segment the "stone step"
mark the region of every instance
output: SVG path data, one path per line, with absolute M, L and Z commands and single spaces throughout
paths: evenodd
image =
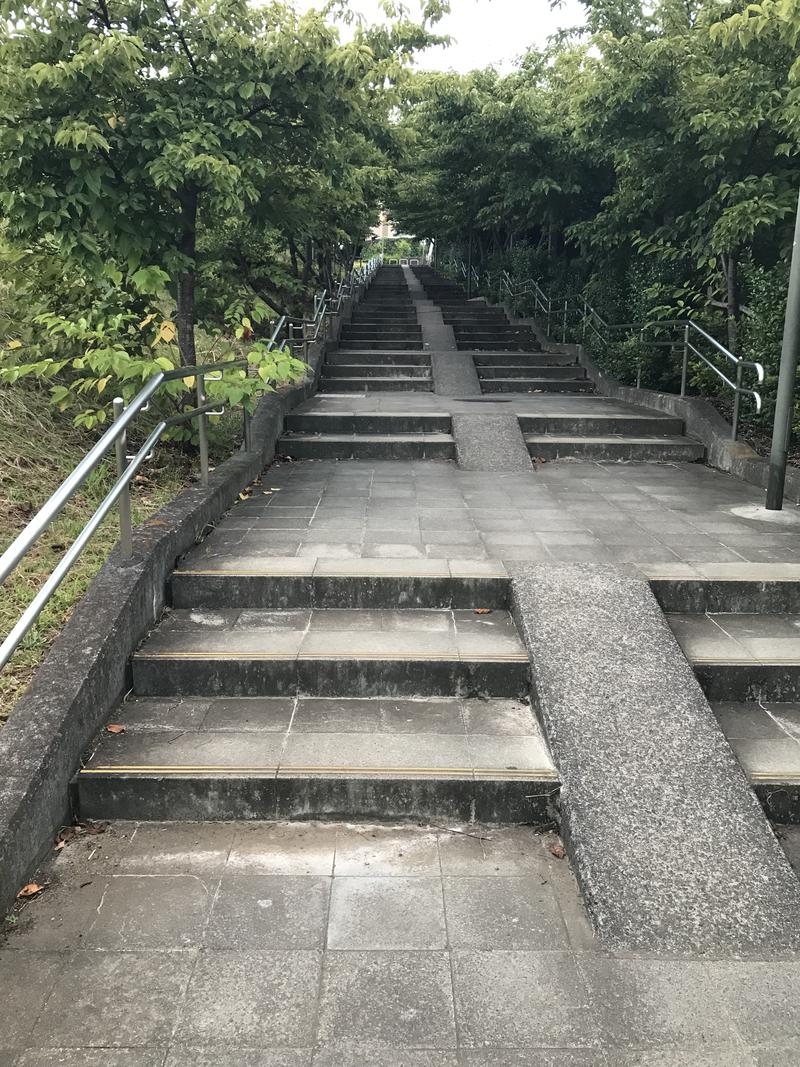
M 703 567 L 708 573 L 708 577 L 687 577 L 684 567 L 678 575 L 670 576 L 668 565 L 654 565 L 647 575 L 652 589 L 660 605 L 665 612 L 676 614 L 730 613 L 800 615 L 800 564 L 755 564 L 743 562 L 739 564 L 710 564 Z
M 334 364 L 328 364 L 331 374 L 338 378 L 353 377 L 357 378 L 378 377 L 393 377 L 430 378 L 431 374 L 430 360 L 425 363 L 414 364 L 398 363 L 388 361 L 383 363 L 371 362 L 358 363 L 348 362 L 338 362 Z M 325 366 L 323 373 L 327 375 L 329 369 Z
M 401 609 L 508 609 L 510 580 L 503 565 L 484 561 L 428 559 L 329 559 L 236 555 L 234 550 L 224 556 L 205 557 L 202 545 L 180 562 L 170 579 L 171 605 L 177 609 L 195 610 L 201 613 L 250 609 Z
M 474 354 L 474 362 L 479 374 L 485 368 L 497 366 L 528 368 L 542 366 L 578 366 L 577 362 L 574 356 L 564 353 L 545 351 L 523 352 L 489 352 L 479 351 Z
M 351 434 L 318 433 L 311 435 L 305 434 L 283 435 L 278 442 L 278 452 L 296 459 L 364 459 L 387 460 L 451 460 L 455 458 L 455 444 L 451 434 L 432 433 L 418 434 L 407 433 Z
M 384 338 L 365 340 L 361 340 L 348 337 L 344 339 L 347 349 L 353 351 L 366 350 L 379 351 L 402 350 L 406 349 L 413 350 L 421 350 L 423 346 L 422 339 L 414 340 L 409 338 L 390 340 Z
M 554 415 L 518 414 L 520 427 L 525 434 L 581 435 L 596 436 L 624 435 L 641 436 L 680 436 L 683 432 L 683 423 L 680 419 L 656 415 L 591 415 L 566 413 Z
M 711 613 L 703 614 L 668 614 L 667 618 L 709 701 L 791 701 L 800 701 L 800 614 Z
M 363 366 L 372 363 L 384 366 L 394 364 L 431 366 L 430 353 L 422 351 L 380 351 L 376 352 L 364 351 L 353 352 L 352 350 L 334 350 L 326 352 L 325 361 L 327 365 L 344 365 L 356 363 Z
M 482 366 L 477 368 L 479 378 L 483 381 L 499 378 L 504 379 L 529 376 L 541 379 L 545 378 L 556 379 L 573 379 L 586 377 L 585 369 L 574 364 L 564 366 L 540 365 L 513 366 L 505 364 L 490 366 Z
M 729 743 L 770 819 L 780 823 L 800 824 L 800 702 L 719 702 L 712 704 L 712 708 Z
M 418 324 L 418 319 L 415 311 L 406 313 L 402 312 L 376 312 L 365 309 L 358 312 L 354 312 L 349 323 L 355 326 L 372 326 L 379 327 L 396 325 L 401 326 L 414 325 Z
M 594 388 L 593 384 L 589 379 L 579 378 L 564 380 L 549 379 L 530 377 L 510 377 L 505 379 L 481 379 L 481 388 L 484 393 L 571 393 L 592 392 Z
M 388 391 L 433 392 L 433 382 L 431 378 L 408 377 L 393 377 L 387 376 L 376 378 L 356 378 L 338 377 L 324 374 L 320 380 L 319 391 L 327 394 L 353 392 Z
M 528 683 L 528 656 L 508 613 L 499 609 L 484 618 L 469 610 L 382 611 L 379 629 L 368 612 L 350 609 L 313 609 L 300 619 L 296 610 L 282 612 L 254 610 L 223 615 L 224 626 L 204 625 L 208 616 L 198 622 L 190 612 L 175 611 L 148 637 L 132 659 L 133 687 L 137 695 L 177 696 L 199 694 L 234 697 L 308 694 L 319 696 L 526 696 Z
M 704 459 L 705 449 L 701 443 L 682 436 L 661 437 L 657 436 L 565 436 L 524 434 L 529 453 L 534 457 L 550 460 L 570 458 L 598 461 L 675 462 L 696 462 Z
M 412 337 L 421 336 L 422 331 L 420 325 L 411 323 L 405 324 L 370 324 L 355 323 L 342 325 L 341 336 L 366 337 L 374 336 L 378 337 L 385 336 L 389 338 L 400 337 Z
M 328 412 L 316 410 L 304 412 L 296 410 L 285 417 L 285 429 L 293 433 L 374 434 L 450 434 L 453 420 L 449 413 L 425 412 Z
M 533 352 L 537 350 L 531 341 L 524 339 L 516 340 L 511 336 L 498 339 L 482 340 L 478 338 L 456 336 L 456 348 L 460 351 L 514 351 Z
M 112 721 L 126 725 L 124 734 L 102 733 L 92 755 L 75 779 L 78 803 L 82 819 L 184 820 L 221 819 L 409 819 L 540 823 L 551 820 L 558 791 L 558 777 L 535 718 L 526 702 L 513 700 L 461 700 L 450 696 L 418 699 L 359 698 L 197 698 L 182 701 L 134 698 L 114 710 Z
M 496 322 L 468 321 L 461 319 L 454 324 L 453 328 L 457 334 L 462 333 L 466 335 L 504 336 L 509 335 L 531 337 L 535 337 L 535 331 L 528 327 L 523 327 L 510 323 L 503 319 Z

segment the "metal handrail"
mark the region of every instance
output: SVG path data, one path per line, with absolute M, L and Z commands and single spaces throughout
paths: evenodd
M 209 475 L 207 415 L 223 414 L 225 409 L 206 402 L 205 377 L 230 369 L 250 367 L 247 357 L 199 366 L 178 367 L 155 374 L 127 405 L 118 397 L 113 400 L 114 421 L 0 557 L 0 585 L 13 573 L 30 550 L 112 448 L 116 452 L 117 477 L 113 485 L 0 646 L 0 672 L 4 668 L 115 503 L 119 505 L 121 556 L 128 561 L 132 554 L 132 535 L 130 485 L 143 464 L 149 459 L 166 429 L 197 418 L 201 485 L 207 485 Z M 154 427 L 134 456 L 127 457 L 127 431 L 136 416 L 149 408 L 151 399 L 163 383 L 194 377 L 197 406 L 178 415 L 163 419 Z M 308 354 L 308 345 L 318 338 L 321 328 L 326 334 L 326 294 L 314 296 L 314 318 L 302 321 L 304 355 Z M 290 337 L 294 326 L 285 315 L 280 317 L 267 343 L 267 351 L 271 351 L 283 341 L 291 346 L 298 343 Z M 368 281 L 381 261 L 375 256 L 359 274 L 358 285 Z M 244 449 L 251 452 L 250 418 L 244 407 Z M 308 325 L 314 326 L 314 335 L 307 336 Z M 351 291 L 354 275 L 351 271 Z
M 591 332 L 602 344 L 609 344 L 612 334 L 621 332 L 638 333 L 642 344 L 646 344 L 645 332 L 666 327 L 680 327 L 684 336 L 668 342 L 672 348 L 682 344 L 682 360 L 680 397 L 686 396 L 690 355 L 699 360 L 717 375 L 734 393 L 731 439 L 736 440 L 738 436 L 741 396 L 746 395 L 753 398 L 757 414 L 762 409 L 762 398 L 757 389 L 743 385 L 743 372 L 746 367 L 755 372 L 757 386 L 764 382 L 764 366 L 759 362 L 736 356 L 692 319 L 655 320 L 643 323 L 610 323 L 591 305 L 583 294 L 569 294 L 556 300 L 544 291 L 534 278 L 517 282 L 507 271 L 501 270 L 498 284 L 494 282 L 489 272 L 485 274 L 487 291 L 494 292 L 496 284 L 500 303 L 510 303 L 513 308 L 520 297 L 532 297 L 534 314 L 541 314 L 546 319 L 546 332 L 550 336 L 555 316 L 561 329 L 562 343 L 566 342 L 570 319 L 577 317 L 582 343 L 586 341 L 587 333 Z M 733 381 L 696 345 L 703 343 L 712 346 L 716 355 L 721 356 L 737 369 Z M 637 387 L 641 387 L 642 360 L 640 356 L 637 366 Z M 461 271 L 466 274 L 466 267 L 461 260 Z

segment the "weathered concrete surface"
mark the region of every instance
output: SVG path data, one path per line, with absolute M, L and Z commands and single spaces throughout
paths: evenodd
M 455 351 L 449 352 L 432 352 L 431 361 L 435 392 L 438 396 L 457 397 L 477 396 L 481 394 L 481 387 L 471 354 Z
M 651 950 L 685 955 L 793 951 L 800 942 L 800 887 L 647 584 L 608 567 L 519 565 L 511 566 L 514 612 L 529 649 L 536 701 L 562 783 L 563 829 L 598 936 L 611 948 Z
M 454 414 L 452 420 L 458 466 L 465 470 L 488 471 L 532 471 L 531 460 L 517 419 L 512 411 L 508 414 Z
M 68 811 L 68 784 L 77 767 L 82 752 L 98 731 L 111 708 L 129 686 L 129 657 L 163 609 L 167 579 L 177 561 L 237 499 L 239 493 L 273 459 L 285 412 L 312 394 L 323 354 L 317 346 L 309 354 L 312 375 L 307 383 L 264 398 L 252 422 L 253 451 L 236 453 L 211 472 L 208 487 L 192 486 L 134 531 L 132 561 L 123 564 L 115 550 L 99 572 L 37 672 L 0 736 L 0 907 L 8 906 L 28 873 L 51 843 L 54 828 L 62 823 Z

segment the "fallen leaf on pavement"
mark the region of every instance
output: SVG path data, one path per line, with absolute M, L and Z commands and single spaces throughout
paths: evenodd
M 16 899 L 27 899 L 35 896 L 43 892 L 46 886 L 33 882 L 25 885 L 20 889 L 16 895 Z
M 564 847 L 561 843 L 557 842 L 548 846 L 549 851 L 556 859 L 563 859 L 566 855 L 566 851 Z
M 121 724 L 108 724 L 106 727 L 106 731 L 112 734 L 120 734 L 125 732 L 125 726 Z
M 478 608 L 474 609 L 474 613 L 480 615 L 484 615 L 492 613 L 492 609 L 483 607 L 485 608 Z

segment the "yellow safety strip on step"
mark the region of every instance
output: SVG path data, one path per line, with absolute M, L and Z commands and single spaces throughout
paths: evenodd
M 752 782 L 770 782 L 778 786 L 785 783 L 791 784 L 800 783 L 800 772 L 796 771 L 778 772 L 774 771 L 768 772 L 761 772 L 755 771 L 750 773 L 750 778 Z
M 147 652 L 137 653 L 135 658 L 139 660 L 192 660 L 205 659 L 233 661 L 244 659 L 269 660 L 292 662 L 299 660 L 335 660 L 345 662 L 359 660 L 386 660 L 412 663 L 420 660 L 450 662 L 528 662 L 527 652 L 489 654 L 466 654 L 462 657 L 457 653 L 417 652 L 410 654 L 356 652 L 342 653 L 274 653 L 245 649 L 233 652 L 213 651 L 183 651 Z
M 484 777 L 558 781 L 558 777 L 552 769 L 544 768 L 524 769 L 492 768 L 385 767 L 297 766 L 291 765 L 271 766 L 166 765 L 99 765 L 82 769 L 79 775 L 137 774 L 199 774 L 204 773 L 226 775 L 258 774 L 285 775 L 291 774 L 358 775 L 390 775 L 442 777 L 471 777 L 476 774 Z

